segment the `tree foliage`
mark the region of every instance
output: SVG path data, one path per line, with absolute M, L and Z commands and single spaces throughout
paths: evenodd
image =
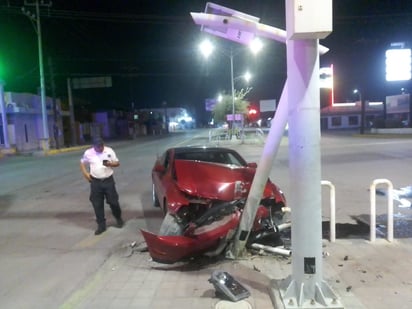
M 229 115 L 233 113 L 232 95 L 224 94 L 219 102 L 215 106 L 212 112 L 215 122 L 219 122 L 226 121 L 226 115 Z M 245 96 L 251 91 L 251 88 L 247 88 L 239 90 L 240 91 L 235 90 L 235 95 L 234 108 L 235 114 L 244 114 L 246 117 L 248 110 L 249 102 L 245 100 Z

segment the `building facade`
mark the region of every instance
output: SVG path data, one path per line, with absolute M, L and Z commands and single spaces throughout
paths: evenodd
M 363 113 L 364 119 L 364 124 L 365 128 L 381 128 L 410 127 L 411 123 L 410 122 L 412 110 L 410 94 L 400 94 L 398 95 L 388 96 L 385 98 L 385 102 L 371 102 L 365 101 L 364 110 L 362 110 L 362 105 L 360 101 L 348 103 L 336 103 L 321 109 L 321 130 L 346 129 L 353 129 L 360 128 L 362 123 L 361 118 Z
M 4 110 L 6 117 L 2 117 L 6 123 L 0 122 L 0 148 L 4 148 L 8 146 L 18 152 L 25 152 L 39 150 L 41 149 L 41 141 L 45 139 L 43 127 L 43 117 L 41 105 L 41 96 L 25 93 L 4 92 Z M 68 112 L 61 111 L 61 104 L 58 98 L 55 102 L 50 98 L 46 98 L 46 107 L 47 127 L 49 134 L 50 147 L 54 148 L 58 145 L 63 145 L 64 143 L 62 118 L 64 115 L 68 116 Z M 7 138 L 9 145 L 6 145 L 5 133 L 7 133 Z

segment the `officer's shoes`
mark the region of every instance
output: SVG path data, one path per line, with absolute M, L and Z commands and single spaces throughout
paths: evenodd
M 106 231 L 106 228 L 104 227 L 99 227 L 95 230 L 94 234 L 97 235 L 99 235 Z
M 118 218 L 117 220 L 116 218 L 116 227 L 118 228 L 122 228 L 124 225 L 124 220 L 123 222 L 122 218 Z

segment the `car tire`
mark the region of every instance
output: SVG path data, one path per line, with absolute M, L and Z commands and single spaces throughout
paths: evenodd
M 159 200 L 155 191 L 155 187 L 153 183 L 152 185 L 152 202 L 154 207 L 159 207 L 160 205 L 160 204 Z
M 183 231 L 181 226 L 179 225 L 174 216 L 173 216 L 168 212 L 167 212 L 160 227 L 159 231 L 159 235 L 168 236 L 178 236 L 183 234 Z

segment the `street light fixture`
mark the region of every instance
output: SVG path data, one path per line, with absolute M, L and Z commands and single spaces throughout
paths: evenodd
M 365 105 L 362 97 L 362 93 L 357 89 L 354 89 L 353 92 L 354 94 L 358 94 L 361 106 L 361 111 L 360 128 L 360 134 L 364 134 L 365 115 Z
M 251 80 L 252 76 L 250 72 L 247 71 L 244 76 L 245 79 L 247 83 Z
M 200 51 L 205 58 L 207 58 L 213 53 L 214 49 L 214 45 L 208 40 L 205 40 L 200 43 L 199 48 Z
M 247 71 L 242 75 L 238 76 L 234 78 L 234 81 L 241 79 L 244 79 L 247 84 L 252 78 L 252 74 L 248 71 Z
M 231 46 L 229 53 L 221 51 L 221 53 L 230 58 L 231 85 L 232 109 L 232 128 L 235 121 L 235 94 L 234 81 L 235 83 L 234 71 L 233 58 L 239 53 L 235 53 L 235 52 Z M 204 57 L 207 58 L 212 54 L 214 50 L 214 45 L 210 41 L 206 39 L 199 46 L 199 48 Z M 253 54 L 256 55 L 263 47 L 262 42 L 258 38 L 254 38 L 248 46 Z M 247 73 L 243 76 L 247 82 L 251 77 L 250 73 Z
M 249 47 L 251 51 L 254 55 L 256 55 L 263 49 L 263 45 L 262 41 L 258 38 L 256 37 L 249 43 Z

